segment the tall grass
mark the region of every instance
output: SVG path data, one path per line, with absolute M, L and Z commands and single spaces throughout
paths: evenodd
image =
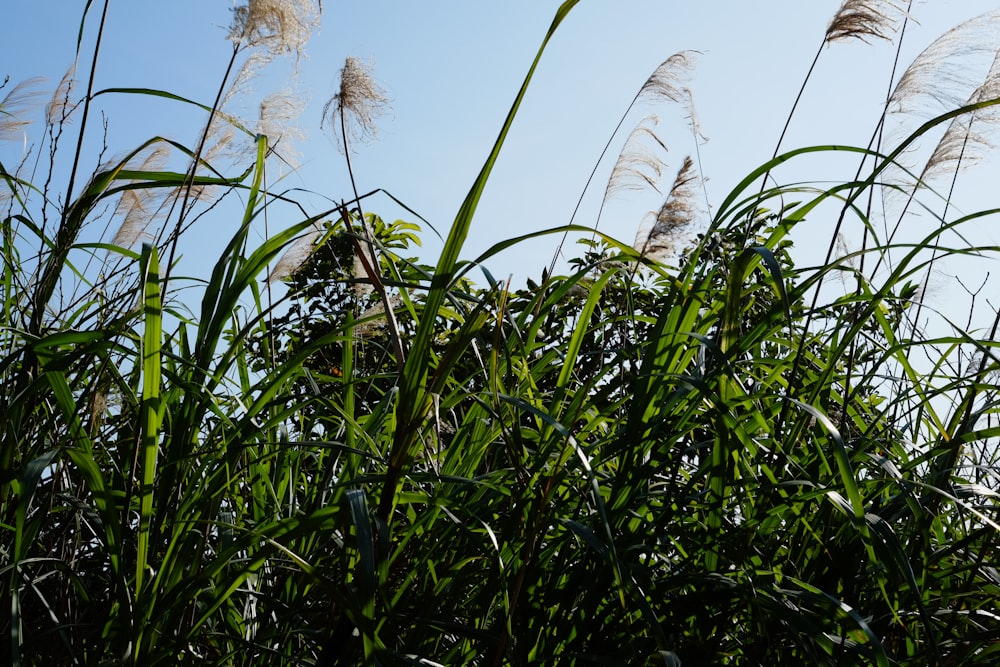
M 62 86 L 47 121 L 51 179 L 37 185 L 6 164 L 0 342 L 0 541 L 4 651 L 13 665 L 153 664 L 678 664 L 994 665 L 1000 645 L 997 573 L 996 336 L 1000 315 L 983 331 L 940 320 L 930 327 L 922 282 L 941 258 L 993 257 L 1000 249 L 957 242 L 963 227 L 996 211 L 956 214 L 949 205 L 925 205 L 937 224 L 918 238 L 901 238 L 874 212 L 886 191 L 915 205 L 933 194 L 926 171 L 901 168 L 906 149 L 937 128 L 971 139 L 1000 102 L 985 86 L 891 145 L 780 148 L 715 204 L 698 205 L 698 160 L 684 161 L 662 206 L 632 245 L 574 223 L 498 244 L 472 263 L 459 260 L 481 196 L 545 45 L 577 2 L 561 5 L 479 175 L 474 180 L 433 267 L 410 257 L 420 228 L 363 212 L 371 197 L 353 192 L 328 211 L 312 211 L 267 186 L 274 144 L 223 110 L 230 79 L 255 47 L 275 54 L 300 49 L 312 18 L 305 3 L 251 3 L 234 13 L 234 51 L 215 103 L 205 106 L 159 90 L 88 90 L 78 104 Z M 146 96 L 203 109 L 207 128 L 191 147 L 157 137 L 83 178 L 79 149 L 60 144 L 72 117 L 82 146 L 92 100 L 112 94 Z M 543 275 L 520 291 L 490 278 L 476 286 L 468 274 L 511 246 L 578 232 L 594 234 L 565 276 Z M 197 291 L 170 271 L 187 230 L 237 195 L 240 222 Z M 830 212 L 831 249 L 843 224 L 858 223 L 865 232 L 862 248 L 802 269 L 793 242 L 799 228 Z M 846 2 L 823 40 L 889 37 L 890 3 Z M 781 167 L 818 155 L 855 157 L 859 172 L 832 185 L 775 181 Z M 247 137 L 254 153 L 233 169 L 222 168 L 210 146 L 222 123 Z M 297 211 L 299 221 L 252 243 L 272 209 Z M 344 90 L 330 104 L 347 156 L 350 138 Z M 72 154 L 65 204 L 51 194 L 64 149 Z M 184 156 L 184 168 L 171 169 L 150 157 L 164 146 Z M 0 110 L 13 115 L 26 89 L 14 88 Z M 130 233 L 97 232 L 110 216 Z M 704 208 L 714 212 L 702 229 L 691 218 Z

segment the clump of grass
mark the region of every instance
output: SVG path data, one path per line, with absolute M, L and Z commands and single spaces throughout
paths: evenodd
M 209 135 L 223 120 L 242 133 L 245 125 L 220 109 L 230 75 L 252 45 L 295 55 L 305 4 L 250 3 L 234 14 L 234 56 L 196 147 L 168 144 L 191 160 L 183 171 L 158 162 L 168 143 L 155 138 L 100 167 L 58 212 L 20 173 L 4 173 L 3 280 L 0 284 L 0 551 L 4 559 L 2 642 L 12 664 L 529 664 L 994 664 L 1000 632 L 992 554 L 997 547 L 997 328 L 995 311 L 981 331 L 941 321 L 921 327 L 920 281 L 943 258 L 994 257 L 1000 248 L 955 242 L 961 227 L 994 211 L 955 215 L 949 201 L 925 208 L 937 223 L 916 239 L 891 238 L 869 205 L 904 151 L 936 128 L 963 138 L 998 103 L 987 80 L 963 106 L 933 117 L 894 145 L 871 148 L 808 146 L 769 158 L 733 187 L 702 224 L 697 160 L 684 158 L 656 214 L 631 245 L 575 223 L 499 244 L 471 264 L 458 261 L 480 197 L 544 47 L 576 2 L 561 5 L 481 173 L 475 178 L 434 267 L 409 257 L 420 228 L 361 211 L 367 194 L 321 212 L 291 203 L 298 221 L 252 245 L 257 220 L 289 199 L 267 189 L 272 137 L 253 132 L 253 157 L 230 175 L 210 160 Z M 518 242 L 578 231 L 593 234 L 567 272 L 516 290 L 487 276 L 482 287 L 467 278 L 473 267 Z M 167 271 L 188 221 L 210 214 L 230 191 L 241 194 L 241 221 L 195 295 Z M 847 219 L 867 230 L 863 247 L 811 268 L 797 264 L 794 230 L 829 209 L 834 246 Z M 348 60 L 342 88 L 329 104 L 348 157 L 350 116 L 366 132 L 384 98 Z M 774 183 L 773 167 L 824 152 L 857 156 L 859 171 L 835 184 Z M 886 36 L 893 3 L 844 3 L 823 41 Z M 49 138 L 86 116 L 66 83 L 47 118 Z M 672 64 L 652 80 L 671 105 L 691 101 Z M 622 157 L 658 187 L 663 160 L 637 161 Z M 916 201 L 931 192 L 923 178 L 894 186 Z M 81 232 L 101 221 L 110 239 L 80 243 Z M 171 200 L 178 202 L 169 229 L 158 217 Z M 829 290 L 839 275 L 851 289 Z

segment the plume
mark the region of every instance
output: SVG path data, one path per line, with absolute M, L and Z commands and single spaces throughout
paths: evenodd
M 605 190 L 605 201 L 622 191 L 635 190 L 642 190 L 648 187 L 660 192 L 659 185 L 665 165 L 662 155 L 669 150 L 655 132 L 655 127 L 658 123 L 658 117 L 651 115 L 644 118 L 632 131 L 624 144 L 618 159 L 613 168 Z
M 696 60 L 697 52 L 688 50 L 676 53 L 668 58 L 653 72 L 640 89 L 637 97 L 645 101 L 654 102 L 671 102 L 679 104 L 686 104 L 688 97 L 686 90 L 686 84 Z
M 46 107 L 46 123 L 51 126 L 61 122 L 65 122 L 76 107 L 76 103 L 71 99 L 75 86 L 75 65 L 69 68 L 63 76 Z
M 891 130 L 890 143 L 909 135 L 915 127 L 929 118 L 957 107 L 996 86 L 995 78 L 996 32 L 1000 25 L 1000 10 L 994 10 L 964 22 L 941 35 L 915 58 L 897 82 L 889 99 L 890 118 L 895 120 L 895 127 Z M 972 118 L 960 118 L 949 126 L 923 170 L 925 176 L 933 176 L 963 152 L 987 141 L 986 135 L 971 127 Z M 907 171 L 920 171 L 917 166 L 899 159 L 899 164 L 890 165 L 883 175 L 887 187 L 883 188 L 883 197 L 887 202 L 897 199 L 913 186 L 912 178 Z M 993 114 L 990 109 L 976 117 L 985 118 Z M 976 74 L 988 70 L 985 80 Z M 969 129 L 968 137 L 962 128 L 967 125 Z
M 1000 120 L 1000 113 L 996 106 L 989 106 L 957 117 L 953 119 L 926 164 L 922 178 L 929 179 L 953 168 L 968 167 L 982 159 L 993 146 L 991 135 Z M 999 51 L 984 81 L 967 100 L 968 105 L 1000 98 L 1000 53 Z
M 134 246 L 138 241 L 150 239 L 148 231 L 153 222 L 162 215 L 165 195 L 160 188 L 142 188 L 123 191 L 114 213 L 123 219 L 111 243 L 118 246 L 129 248 Z M 126 169 L 148 172 L 162 170 L 166 163 L 169 155 L 169 149 L 166 144 L 160 143 L 137 165 L 127 164 Z
M 589 190 L 599 166 L 603 161 L 612 143 L 632 110 L 638 102 L 671 102 L 687 106 L 692 128 L 696 135 L 696 142 L 700 135 L 689 89 L 686 85 L 698 51 L 682 51 L 670 56 L 658 66 L 642 85 L 618 122 L 587 179 L 570 219 L 570 224 L 575 220 L 585 195 Z M 631 181 L 632 186 L 645 187 L 642 183 L 653 186 L 659 193 L 657 182 L 663 170 L 662 160 L 647 152 L 630 153 L 631 139 L 638 138 L 637 129 L 640 134 L 648 131 L 636 128 L 629 136 L 609 178 L 595 224 L 595 232 L 599 225 L 604 206 L 612 195 L 626 183 Z M 553 273 L 568 233 L 564 232 L 554 253 L 548 269 L 549 274 Z M 652 140 L 666 153 L 666 145 L 653 133 Z M 641 171 L 643 162 L 652 174 Z M 634 167 L 640 167 L 640 171 L 636 173 Z
M 690 88 L 684 87 L 685 100 L 685 104 L 688 114 L 689 125 L 696 142 L 700 144 L 708 143 L 708 138 L 702 130 L 700 119 L 698 116 L 694 102 L 694 95 Z
M 899 0 L 845 0 L 829 24 L 824 40 L 827 44 L 843 40 L 858 39 L 867 43 L 872 39 L 891 40 L 899 19 L 905 12 Z
M 309 259 L 317 248 L 317 244 L 323 232 L 322 226 L 318 223 L 314 223 L 310 230 L 295 240 L 284 253 L 266 279 L 270 285 L 294 275 Z
M 0 102 L 0 141 L 25 141 L 25 130 L 32 122 L 28 115 L 35 109 L 39 100 L 44 96 L 44 92 L 39 87 L 44 82 L 43 78 L 37 77 L 24 80 L 15 85 Z
M 661 260 L 673 254 L 679 243 L 683 241 L 686 229 L 693 223 L 697 215 L 696 198 L 697 178 L 692 157 L 686 156 L 678 172 L 668 195 L 656 214 L 650 227 L 640 230 L 633 245 L 643 257 Z
M 289 90 L 285 90 L 265 97 L 260 104 L 257 128 L 258 133 L 267 136 L 271 147 L 282 145 L 281 155 L 287 163 L 293 164 L 298 156 L 294 142 L 305 138 L 302 132 L 295 122 L 302 114 L 302 97 Z
M 321 126 L 328 120 L 332 123 L 339 117 L 345 128 L 345 133 L 350 140 L 363 142 L 376 136 L 377 130 L 375 121 L 385 113 L 389 106 L 389 100 L 385 91 L 375 80 L 372 73 L 375 65 L 371 62 L 366 63 L 354 57 L 348 56 L 342 68 L 338 92 L 324 105 Z M 335 130 L 340 148 L 346 152 L 347 147 L 342 145 L 343 141 Z
M 250 0 L 232 9 L 233 15 L 229 37 L 240 48 L 245 47 L 256 48 L 273 58 L 278 55 L 293 54 L 297 58 L 301 57 L 305 45 L 319 21 L 320 5 L 312 0 Z
M 980 65 L 985 69 L 995 56 L 997 30 L 1000 26 L 1000 10 L 994 10 L 969 20 L 944 33 L 914 59 L 894 88 L 890 100 L 894 113 L 908 112 L 926 105 L 932 107 L 931 114 L 951 109 L 963 102 L 977 85 L 973 76 Z

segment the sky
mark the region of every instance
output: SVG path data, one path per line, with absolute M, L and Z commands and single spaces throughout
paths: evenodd
M 681 50 L 699 51 L 690 84 L 704 141 L 698 146 L 710 204 L 716 205 L 737 181 L 771 156 L 785 119 L 840 0 L 769 0 L 751 3 L 728 0 L 680 3 L 661 0 L 580 0 L 551 41 L 480 204 L 463 256 L 470 260 L 501 240 L 567 223 L 604 146 L 634 95 L 662 61 Z M 555 0 L 393 2 L 386 0 L 347 3 L 325 0 L 320 25 L 298 63 L 293 91 L 306 104 L 301 118 L 300 165 L 281 185 L 314 193 L 300 195 L 315 207 L 351 196 L 345 163 L 335 141 L 320 129 L 321 109 L 335 90 L 344 58 L 351 55 L 372 63 L 375 77 L 391 99 L 391 111 L 379 120 L 377 139 L 357 147 L 352 159 L 361 192 L 383 187 L 445 234 L 481 166 L 560 2 Z M 111 1 L 95 87 L 134 86 L 163 89 L 211 105 L 232 48 L 226 39 L 233 3 L 227 0 Z M 890 81 L 895 44 L 881 41 L 867 44 L 854 40 L 826 46 L 783 144 L 785 148 L 816 144 L 867 145 L 881 110 Z M 0 31 L 8 56 L 0 69 L 14 81 L 41 74 L 54 86 L 72 61 L 82 1 L 3 2 L 5 19 Z M 102 101 L 110 153 L 122 152 L 156 133 L 193 143 L 205 119 L 184 106 L 157 99 L 118 98 Z M 660 115 L 659 134 L 667 146 L 667 181 L 696 146 L 686 119 L 677 109 L 642 107 L 631 112 L 585 197 L 576 223 L 594 225 L 610 169 L 628 132 L 648 113 Z M 903 44 L 904 64 L 949 28 L 983 12 L 1000 9 L 1000 1 L 928 0 L 916 2 Z M 631 243 L 647 212 L 659 207 L 662 195 L 647 190 L 608 202 L 599 229 Z M 486 263 L 496 278 L 537 276 L 551 260 L 559 237 L 551 236 L 520 247 Z M 986 162 L 962 181 L 961 201 L 971 209 L 999 205 L 995 163 Z M 857 161 L 826 158 L 820 162 L 797 161 L 787 179 L 851 178 Z M 228 238 L 235 228 L 215 219 L 194 231 L 187 258 L 197 266 L 200 251 Z M 289 62 L 274 62 L 254 82 L 250 101 L 288 85 L 295 67 Z M 810 220 L 796 239 L 800 247 L 826 247 L 831 228 L 829 220 Z M 413 218 L 386 198 L 371 200 L 367 207 L 387 218 Z M 422 257 L 432 263 L 441 244 L 426 229 Z M 89 153 L 93 162 L 104 138 L 92 132 Z M 999 236 L 985 223 L 980 231 L 993 243 Z M 93 30 L 85 31 L 85 44 L 93 44 Z

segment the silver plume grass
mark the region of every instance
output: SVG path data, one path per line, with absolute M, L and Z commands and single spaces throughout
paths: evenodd
M 953 28 L 938 38 L 915 58 L 898 81 L 890 98 L 892 111 L 905 113 L 923 106 L 930 106 L 932 114 L 951 109 L 961 104 L 977 86 L 975 73 L 980 66 L 985 70 L 996 56 L 996 34 L 1000 26 L 1000 10 L 994 10 L 971 19 Z
M 77 105 L 72 98 L 75 87 L 75 65 L 66 71 L 52 95 L 45 111 L 47 124 L 51 126 L 67 121 Z
M 589 189 L 597 170 L 633 108 L 640 102 L 672 102 L 686 107 L 697 139 L 699 135 L 690 92 L 687 84 L 698 52 L 689 50 L 673 54 L 660 64 L 642 85 L 616 126 L 588 178 L 570 218 L 571 223 L 575 220 L 584 196 Z M 646 150 L 633 151 L 633 140 L 644 134 L 649 134 L 662 153 L 667 151 L 666 145 L 648 127 L 642 128 L 646 118 L 629 136 L 611 172 L 595 223 L 595 231 L 599 225 L 604 206 L 619 189 L 651 186 L 659 192 L 658 182 L 664 167 L 662 159 Z M 550 275 L 554 270 L 568 233 L 564 232 L 554 253 L 549 268 Z
M 298 154 L 295 142 L 304 139 L 304 134 L 296 122 L 301 115 L 303 110 L 302 97 L 291 90 L 283 90 L 267 96 L 260 102 L 257 127 L 258 133 L 267 136 L 269 147 L 273 150 L 280 150 L 281 157 L 288 164 L 294 167 Z
M 635 191 L 650 188 L 660 193 L 659 183 L 666 166 L 662 155 L 669 151 L 664 143 L 654 131 L 659 119 L 654 115 L 645 117 L 632 131 L 626 141 L 609 177 L 605 192 L 605 201 L 623 191 Z
M 688 97 L 686 90 L 686 85 L 698 54 L 697 52 L 688 50 L 673 54 L 657 67 L 642 86 L 637 97 L 646 101 L 655 102 L 671 102 L 679 104 L 686 104 Z
M 13 86 L 0 102 L 0 141 L 24 141 L 26 137 L 25 130 L 32 123 L 31 114 L 45 94 L 40 87 L 45 81 L 40 77 L 33 77 L 22 81 Z
M 923 179 L 930 179 L 945 171 L 969 167 L 981 160 L 995 146 L 992 136 L 996 131 L 1000 118 L 1000 110 L 995 106 L 989 106 L 964 114 L 953 119 L 928 160 L 924 169 Z M 972 94 L 967 101 L 969 105 L 1000 98 L 1000 53 L 998 53 L 984 81 Z
M 308 231 L 290 244 L 266 279 L 268 284 L 273 284 L 291 277 L 302 268 L 316 250 L 323 231 L 322 225 L 315 223 Z
M 353 56 L 348 56 L 341 70 L 338 92 L 324 105 L 321 126 L 328 121 L 334 125 L 342 122 L 344 131 L 340 133 L 336 127 L 333 132 L 341 149 L 347 151 L 348 147 L 343 145 L 346 140 L 362 143 L 377 136 L 376 121 L 389 109 L 389 100 L 386 92 L 375 80 L 373 74 L 374 66 L 371 61 L 365 62 Z M 340 134 L 345 134 L 346 138 L 341 138 Z
M 641 229 L 637 235 L 634 246 L 644 258 L 662 260 L 672 255 L 685 239 L 686 231 L 697 217 L 697 185 L 698 179 L 692 158 L 687 155 L 679 169 L 669 193 L 664 202 L 656 213 L 651 225 L 647 228 Z
M 854 39 L 868 42 L 873 39 L 891 40 L 904 10 L 899 0 L 845 0 L 831 21 L 826 32 L 825 43 Z
M 112 240 L 113 245 L 129 248 L 133 247 L 141 240 L 151 240 L 149 230 L 153 223 L 162 216 L 165 194 L 158 188 L 139 188 L 123 190 L 115 214 L 121 216 L 122 222 Z M 157 171 L 164 167 L 169 156 L 168 145 L 160 143 L 136 165 L 125 165 L 130 169 L 142 172 Z
M 890 97 L 890 118 L 895 119 L 892 136 L 898 138 L 907 136 L 919 125 L 934 116 L 972 102 L 981 101 L 997 94 L 998 83 L 996 35 L 1000 27 L 1000 9 L 973 18 L 953 28 L 936 39 L 915 58 L 899 79 Z M 923 178 L 936 177 L 950 164 L 971 160 L 990 144 L 988 120 L 997 114 L 993 107 L 958 117 L 951 122 L 922 170 L 913 164 L 891 165 L 883 175 L 888 187 L 883 189 L 883 196 L 888 201 L 905 194 L 914 185 L 911 173 L 916 172 Z
M 300 57 L 307 41 L 319 22 L 320 5 L 314 0 L 250 0 L 232 9 L 233 15 L 229 37 L 239 48 L 256 48 L 274 57 L 279 55 L 290 54 Z

